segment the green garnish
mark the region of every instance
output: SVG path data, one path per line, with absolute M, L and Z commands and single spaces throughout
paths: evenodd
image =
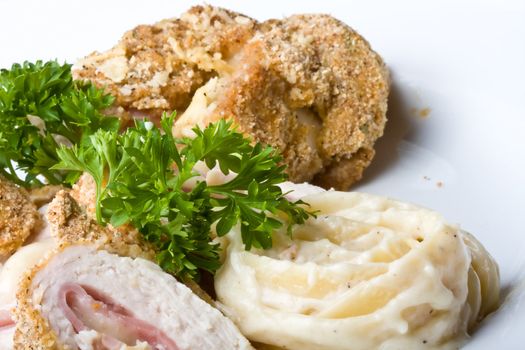
M 112 105 L 114 98 L 92 84 L 72 80 L 71 65 L 37 61 L 33 63 L 14 64 L 10 70 L 0 70 L 0 174 L 24 187 L 34 187 L 46 184 L 73 184 L 82 172 L 87 172 L 95 179 L 97 190 L 96 214 L 98 223 L 118 226 L 131 222 L 156 249 L 158 262 L 164 270 L 182 277 L 197 277 L 200 269 L 215 272 L 220 265 L 218 244 L 213 242 L 210 233 L 214 224 L 218 236 L 225 236 L 235 224 L 240 224 L 242 238 L 246 248 L 270 248 L 272 244 L 272 232 L 287 222 L 289 234 L 293 224 L 300 224 L 313 214 L 304 209 L 301 201 L 290 203 L 277 185 L 286 179 L 280 156 L 273 148 L 255 144 L 234 129 L 230 122 L 221 121 L 204 129 L 195 128 L 196 138 L 175 139 L 170 132 L 176 115 L 162 117 L 162 132 L 149 122 L 137 121 L 136 126 L 119 134 L 119 119 L 102 115 L 104 110 Z M 191 188 L 185 188 L 189 180 L 197 175 L 193 167 L 202 160 L 211 170 L 217 163 L 224 175 L 233 172 L 237 175 L 224 184 L 212 186 L 200 180 Z M 20 170 L 27 175 L 21 178 L 16 170 Z
M 120 134 L 114 131 L 100 130 L 89 137 L 89 142 L 78 144 L 71 148 L 61 147 L 58 152 L 61 162 L 53 168 L 70 171 L 87 172 L 94 177 L 97 187 L 97 221 L 117 226 L 131 222 L 156 249 L 158 263 L 164 270 L 182 277 L 197 277 L 199 268 L 213 273 L 219 266 L 219 247 L 210 237 L 212 225 L 216 223 L 216 231 L 219 236 L 227 234 L 235 224 L 240 223 L 242 239 L 247 250 L 253 247 L 266 249 L 272 246 L 272 232 L 284 224 L 277 216 L 286 216 L 289 233 L 293 224 L 300 224 L 313 214 L 301 207 L 302 202 L 290 203 L 277 185 L 286 180 L 283 166 L 279 165 L 281 158 L 274 149 L 257 144 L 253 146 L 250 140 L 231 128 L 231 122 L 220 121 L 202 130 L 195 127 L 196 138 L 174 139 L 171 133 L 174 115 L 162 117 L 162 132 L 148 122 L 138 121 L 135 126 Z M 199 161 L 204 161 L 211 170 L 217 163 L 224 174 L 232 172 L 237 174 L 231 181 L 213 187 L 202 180 L 190 189 L 182 187 L 191 178 L 198 176 L 193 167 Z
M 42 176 L 48 184 L 58 184 L 76 179 L 80 173 L 51 169 L 59 161 L 57 151 L 60 143 L 80 144 L 84 142 L 85 138 L 100 129 L 117 131 L 119 127 L 119 119 L 103 116 L 101 112 L 113 103 L 113 98 L 91 84 L 72 80 L 71 65 L 67 64 L 61 65 L 55 61 L 44 63 L 38 61 L 34 63 L 14 64 L 10 70 L 0 69 L 0 174 L 23 187 L 32 187 L 44 185 L 38 176 Z M 19 169 L 27 174 L 23 179 L 17 174 L 15 169 Z

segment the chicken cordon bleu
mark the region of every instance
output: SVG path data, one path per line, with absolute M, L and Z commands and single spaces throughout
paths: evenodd
M 16 311 L 17 329 L 15 333 L 15 349 L 150 349 L 167 350 L 212 349 L 252 349 L 250 344 L 229 319 L 191 292 L 191 290 L 170 275 L 163 272 L 160 267 L 150 261 L 117 256 L 88 245 L 75 245 L 60 248 L 57 253 L 33 269 L 21 283 L 18 294 L 18 306 Z
M 91 199 L 89 192 L 89 178 L 75 187 L 77 191 L 60 190 L 56 187 L 46 187 L 28 192 L 5 179 L 1 179 L 0 184 L 2 191 L 0 195 L 2 197 L 0 214 L 3 218 L 4 228 L 3 247 L 10 247 L 0 264 L 0 350 L 13 350 L 13 338 L 15 327 L 13 311 L 16 307 L 16 292 L 18 284 L 25 274 L 61 244 L 88 243 L 122 255 L 134 257 L 139 256 L 150 260 L 154 260 L 154 253 L 137 231 L 129 227 L 116 229 L 110 226 L 102 228 L 89 214 Z M 38 209 L 34 203 L 45 204 Z M 78 202 L 73 197 L 77 198 Z
M 175 136 L 191 136 L 193 127 L 198 125 L 202 127 L 219 119 L 232 119 L 240 130 L 260 142 L 274 146 L 281 151 L 291 182 L 313 182 L 326 188 L 346 189 L 360 178 L 374 156 L 374 143 L 382 135 L 386 120 L 387 99 L 389 90 L 389 74 L 380 56 L 373 51 L 366 40 L 345 24 L 328 15 L 296 15 L 282 19 L 262 22 L 234 12 L 210 6 L 196 6 L 177 18 L 164 20 L 153 25 L 141 25 L 126 33 L 115 47 L 103 53 L 94 53 L 77 63 L 74 69 L 74 78 L 89 80 L 116 96 L 115 107 L 108 112 L 124 116 L 158 118 L 162 112 L 177 111 L 179 117 L 173 128 Z

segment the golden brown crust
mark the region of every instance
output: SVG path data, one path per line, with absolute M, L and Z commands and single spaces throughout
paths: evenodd
M 29 270 L 21 280 L 18 286 L 17 296 L 17 306 L 13 311 L 14 320 L 16 321 L 16 328 L 14 336 L 14 350 L 67 350 L 60 342 L 57 335 L 50 326 L 48 322 L 42 315 L 39 310 L 39 306 L 34 304 L 34 289 L 32 285 L 33 280 L 37 273 L 47 265 L 50 259 L 64 250 L 72 244 L 66 242 L 60 244 L 56 249 L 50 252 L 36 265 Z
M 317 141 L 325 169 L 315 176 L 317 183 L 327 188 L 331 187 L 344 190 L 361 177 L 363 171 L 369 164 L 373 157 L 373 144 L 382 135 L 386 120 L 387 101 L 389 90 L 389 74 L 382 60 L 370 47 L 364 38 L 343 23 L 327 15 L 297 15 L 284 20 L 283 25 L 288 35 L 294 35 L 302 40 L 312 40 L 320 67 L 316 72 L 314 64 L 310 69 L 313 79 L 309 80 L 312 85 L 305 91 L 313 90 L 315 100 L 311 106 L 323 122 Z M 316 77 L 317 72 L 323 72 L 320 76 Z M 305 105 L 309 101 L 304 99 Z
M 216 71 L 227 71 L 228 67 L 225 61 L 248 39 L 252 36 L 255 24 L 254 20 L 231 11 L 209 6 L 195 6 L 178 18 L 164 20 L 153 25 L 141 25 L 126 33 L 116 47 L 102 54 L 95 52 L 77 64 L 74 73 L 75 79 L 86 79 L 94 81 L 96 85 L 107 88 L 108 92 L 116 97 L 116 103 L 136 115 L 146 115 L 157 118 L 165 110 L 183 111 L 189 104 L 196 89 L 212 77 L 216 75 Z
M 58 337 L 41 314 L 33 303 L 33 291 L 32 282 L 35 275 L 42 267 L 46 265 L 52 255 L 51 253 L 38 264 L 30 269 L 21 280 L 18 285 L 17 298 L 17 307 L 13 309 L 13 317 L 16 322 L 16 329 L 14 335 L 14 350 L 23 350 L 27 349 L 36 350 L 61 350 L 64 348 L 59 345 Z M 64 249 L 62 246 L 56 249 Z
M 257 141 L 277 147 L 282 152 L 290 179 L 295 182 L 313 181 L 326 188 L 345 190 L 362 176 L 363 171 L 370 163 L 374 154 L 373 145 L 382 134 L 386 121 L 387 98 L 389 89 L 388 73 L 380 57 L 371 50 L 367 42 L 348 26 L 327 15 L 299 15 L 280 20 L 271 20 L 260 25 L 259 32 L 243 49 L 238 59 L 240 68 L 230 77 L 222 78 L 217 84 L 215 107 L 205 118 L 207 123 L 232 117 L 244 132 L 252 136 Z M 187 120 L 184 114 L 175 125 L 175 134 L 180 133 L 177 129 L 185 128 L 196 119 Z
M 48 220 L 51 226 L 51 233 L 59 242 L 75 244 L 80 243 L 88 243 L 104 249 L 122 256 L 127 256 L 135 258 L 140 257 L 150 260 L 154 260 L 155 255 L 151 246 L 143 240 L 139 232 L 131 227 L 127 226 L 116 229 L 109 225 L 105 227 L 100 225 L 81 208 L 68 192 L 63 190 L 57 193 L 54 199 L 49 205 L 47 215 Z
M 28 193 L 26 190 L 17 186 L 0 175 L 0 258 L 10 255 L 20 247 L 30 235 L 33 230 L 40 227 L 41 221 L 40 215 L 35 204 L 32 203 Z
M 343 188 L 347 188 L 352 184 L 361 179 L 364 170 L 370 163 L 375 153 L 374 148 L 367 148 L 363 147 L 353 154 L 352 154 L 351 158 L 334 159 L 319 173 L 313 179 L 312 183 L 318 186 L 329 189 L 334 184 L 340 184 Z
M 34 307 L 31 298 L 32 293 L 28 290 L 19 294 L 17 307 L 14 314 L 16 322 L 16 329 L 14 335 L 14 350 L 62 350 L 64 348 L 58 344 L 58 338 L 54 331 L 51 330 L 48 323 Z M 31 280 L 28 276 L 27 283 L 24 282 L 22 288 L 27 288 L 31 285 Z
M 271 145 L 281 150 L 284 159 L 284 163 L 288 165 L 288 173 L 292 181 L 303 182 L 311 179 L 310 173 L 318 172 L 322 167 L 322 161 L 316 151 L 316 147 L 309 144 L 307 138 L 315 127 L 301 121 L 297 115 L 298 111 L 289 104 L 283 97 L 289 93 L 292 87 L 279 72 L 260 63 L 267 60 L 266 53 L 261 42 L 248 44 L 245 48 L 240 63 L 244 68 L 232 77 L 222 91 L 218 95 L 217 106 L 209 118 L 210 121 L 214 121 L 232 116 L 243 132 L 253 137 L 256 141 Z
M 163 110 L 186 111 L 196 91 L 212 78 L 218 78 L 213 99 L 205 94 L 200 97 L 208 100 L 207 110 L 182 116 L 174 126 L 174 134 L 184 134 L 181 129 L 197 124 L 202 126 L 222 118 L 233 118 L 243 131 L 258 141 L 272 145 L 282 152 L 290 180 L 296 182 L 313 181 L 326 187 L 345 190 L 362 176 L 363 171 L 372 160 L 374 142 L 382 135 L 386 120 L 387 99 L 389 90 L 389 74 L 382 60 L 370 47 L 366 40 L 348 26 L 328 15 L 298 15 L 279 20 L 270 20 L 262 23 L 230 11 L 209 6 L 196 6 L 177 19 L 165 20 L 151 26 L 140 26 L 127 33 L 115 48 L 103 54 L 93 54 L 81 63 L 76 73 L 78 78 L 94 80 L 97 85 L 107 85 L 110 92 L 117 96 L 117 103 L 128 113 L 158 117 Z M 160 76 L 167 77 L 164 85 L 156 86 L 156 82 Z

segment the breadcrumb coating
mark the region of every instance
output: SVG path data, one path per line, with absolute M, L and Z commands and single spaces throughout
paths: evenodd
M 208 6 L 198 6 L 192 8 L 179 18 L 166 19 L 153 25 L 141 25 L 125 33 L 118 45 L 103 54 L 95 52 L 75 65 L 73 72 L 76 79 L 89 79 L 116 97 L 116 103 L 136 116 L 146 115 L 150 117 L 159 117 L 163 111 L 182 111 L 187 108 L 195 91 L 218 72 L 224 72 L 230 69 L 225 61 L 252 36 L 256 21 L 234 12 Z
M 104 227 L 100 225 L 84 211 L 67 191 L 61 190 L 49 205 L 47 213 L 47 218 L 51 227 L 51 235 L 56 238 L 58 242 L 74 244 L 79 243 L 90 243 L 116 254 L 135 258 L 139 257 L 154 261 L 155 253 L 148 243 L 144 241 L 138 231 L 128 226 L 126 226 L 116 229 L 109 225 Z
M 262 23 L 234 12 L 210 6 L 198 6 L 192 8 L 178 19 L 165 20 L 150 26 L 140 26 L 127 33 L 116 47 L 105 53 L 94 53 L 79 63 L 75 72 L 77 78 L 93 80 L 98 86 L 107 86 L 110 92 L 117 96 L 117 105 L 133 116 L 158 117 L 162 111 L 178 111 L 179 117 L 174 126 L 174 135 L 188 135 L 194 125 L 204 126 L 221 118 L 233 118 L 242 131 L 257 141 L 274 146 L 282 152 L 290 180 L 296 182 L 309 181 L 324 187 L 345 190 L 361 178 L 364 170 L 370 163 L 374 155 L 374 143 L 382 135 L 386 120 L 387 99 L 389 91 L 389 74 L 380 56 L 373 51 L 366 40 L 345 24 L 330 16 L 321 14 L 297 15 L 280 20 L 269 20 Z
M 31 200 L 28 192 L 24 189 L 17 186 L 13 183 L 1 176 L 0 177 L 0 260 L 4 257 L 9 256 L 19 248 L 36 228 L 40 227 L 41 223 L 41 218 L 36 206 Z
M 51 257 L 59 253 L 69 246 L 69 243 L 61 243 L 55 250 L 51 252 L 29 271 L 26 274 L 21 280 L 18 287 L 17 298 L 17 307 L 13 309 L 13 316 L 16 323 L 16 329 L 14 335 L 14 350 L 67 350 L 60 343 L 56 334 L 50 326 L 47 320 L 41 314 L 38 305 L 38 293 L 34 293 L 32 283 L 35 276 L 42 268 L 46 266 Z

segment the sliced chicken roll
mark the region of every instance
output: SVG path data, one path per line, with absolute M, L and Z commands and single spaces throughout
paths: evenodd
M 156 264 L 140 258 L 135 259 L 114 255 L 87 245 L 77 245 L 63 248 L 47 261 L 34 269 L 21 284 L 18 292 L 17 329 L 15 336 L 15 349 L 155 349 L 162 350 L 209 349 L 252 349 L 251 345 L 241 334 L 231 321 L 214 308 L 192 293 L 190 289 L 162 271 Z

